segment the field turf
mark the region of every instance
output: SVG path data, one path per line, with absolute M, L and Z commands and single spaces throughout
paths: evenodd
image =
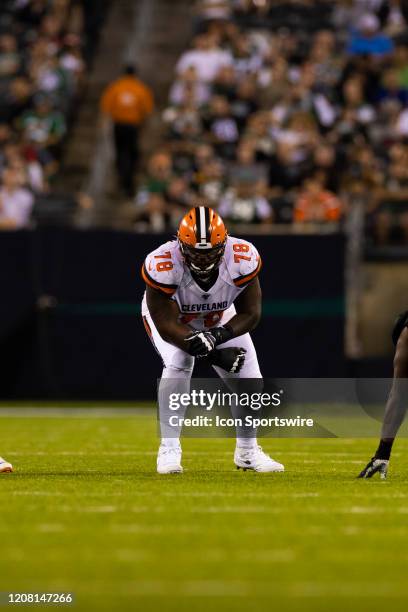
M 393 612 L 408 609 L 408 441 L 397 441 L 388 481 L 361 481 L 354 478 L 374 451 L 375 440 L 307 439 L 267 439 L 262 446 L 287 467 L 284 474 L 257 474 L 235 470 L 232 463 L 233 439 L 184 440 L 184 475 L 160 476 L 154 471 L 157 442 L 154 414 L 146 411 L 112 414 L 95 411 L 30 414 L 0 410 L 1 454 L 16 465 L 14 474 L 0 476 L 0 592 L 74 592 L 76 600 L 72 609 L 90 612 L 104 610 L 126 612 L 131 610 L 200 611 L 248 610 L 374 612 L 387 608 Z

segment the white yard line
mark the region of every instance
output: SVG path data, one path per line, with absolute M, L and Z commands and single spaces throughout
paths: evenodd
M 36 526 L 36 530 L 42 533 L 60 533 L 66 531 L 66 526 L 62 524 L 56 523 L 44 523 Z
M 63 408 L 61 407 L 22 407 L 0 407 L 0 418 L 96 418 L 116 418 L 131 417 L 135 416 L 150 417 L 156 416 L 156 409 L 154 406 L 141 408 L 133 407 L 126 408 L 120 407 L 116 408 L 112 407 L 85 407 L 77 406 Z
M 371 601 L 375 598 L 394 599 L 400 600 L 405 599 L 408 593 L 408 587 L 400 582 L 356 581 L 346 583 L 343 579 L 331 582 L 320 580 L 297 582 L 284 582 L 275 580 L 263 581 L 237 579 L 207 580 L 203 579 L 174 581 L 162 579 L 148 580 L 138 580 L 121 581 L 121 592 L 130 597 L 147 596 L 160 599 L 164 597 L 163 602 L 170 597 L 203 598 L 212 597 L 223 598 L 227 597 L 238 598 L 247 598 L 250 608 L 254 597 L 285 597 L 296 600 L 307 598 L 325 598 L 334 596 L 339 599 L 354 597 L 363 601 L 367 599 Z M 101 582 L 93 581 L 81 587 L 83 593 L 102 595 L 105 591 L 106 585 Z
M 140 534 L 157 535 L 161 536 L 164 534 L 174 533 L 179 534 L 202 534 L 202 527 L 197 525 L 177 525 L 175 524 L 163 526 L 159 525 L 149 525 L 137 523 L 122 523 L 120 524 L 114 524 L 109 526 L 109 529 L 115 533 L 134 534 Z

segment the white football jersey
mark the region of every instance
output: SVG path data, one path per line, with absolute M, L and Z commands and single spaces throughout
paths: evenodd
M 218 277 L 214 285 L 207 290 L 203 290 L 196 282 L 184 262 L 183 256 L 176 240 L 170 241 L 162 245 L 147 256 L 142 268 L 142 276 L 145 282 L 152 287 L 163 292 L 177 302 L 180 311 L 179 320 L 196 330 L 200 330 L 224 324 L 235 315 L 234 301 L 252 279 L 256 277 L 261 268 L 262 262 L 257 250 L 251 243 L 245 240 L 228 236 L 225 251 L 220 263 Z M 142 316 L 149 314 L 145 293 L 142 304 Z

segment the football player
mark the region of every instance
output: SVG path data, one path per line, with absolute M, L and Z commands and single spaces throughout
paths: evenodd
M 357 478 L 371 478 L 374 474 L 379 473 L 381 479 L 386 479 L 387 475 L 392 446 L 398 431 L 405 417 L 408 405 L 408 310 L 398 317 L 393 329 L 392 335 L 393 343 L 396 348 L 395 352 L 394 361 L 393 382 L 386 406 L 379 445 L 375 454 L 364 469 L 363 469 Z
M 161 428 L 161 440 L 157 460 L 157 471 L 162 474 L 182 472 L 181 460 L 180 429 L 169 430 L 164 424 L 168 415 L 168 398 L 171 390 L 188 390 L 194 366 L 195 359 L 208 358 L 217 374 L 223 378 L 262 378 L 255 349 L 249 333 L 257 326 L 261 315 L 261 291 L 258 276 L 261 266 L 261 259 L 255 247 L 247 241 L 229 236 L 221 218 L 214 210 L 206 206 L 198 206 L 190 210 L 181 220 L 176 239 L 165 243 L 147 256 L 142 267 L 142 277 L 147 285 L 141 309 L 146 330 L 162 359 L 164 367 L 159 387 L 159 408 Z M 236 467 L 261 472 L 283 472 L 285 467 L 267 455 L 257 443 L 256 437 L 244 428 L 238 429 L 234 460 Z
M 0 458 L 0 473 L 8 473 L 13 471 L 12 465 L 1 457 Z

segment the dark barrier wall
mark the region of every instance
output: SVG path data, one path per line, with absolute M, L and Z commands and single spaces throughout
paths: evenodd
M 139 272 L 144 256 L 164 241 L 160 236 L 107 231 L 82 231 L 62 229 L 45 229 L 30 232 L 0 234 L 0 279 L 2 290 L 0 330 L 1 366 L 0 397 L 19 398 L 142 399 L 154 396 L 155 382 L 161 371 L 161 363 L 144 331 L 140 315 L 140 303 L 144 288 Z M 264 265 L 261 275 L 264 305 L 262 322 L 253 335 L 264 375 L 285 377 L 344 376 L 343 330 L 344 326 L 344 238 L 339 235 L 280 235 L 247 238 L 255 243 L 263 257 Z

